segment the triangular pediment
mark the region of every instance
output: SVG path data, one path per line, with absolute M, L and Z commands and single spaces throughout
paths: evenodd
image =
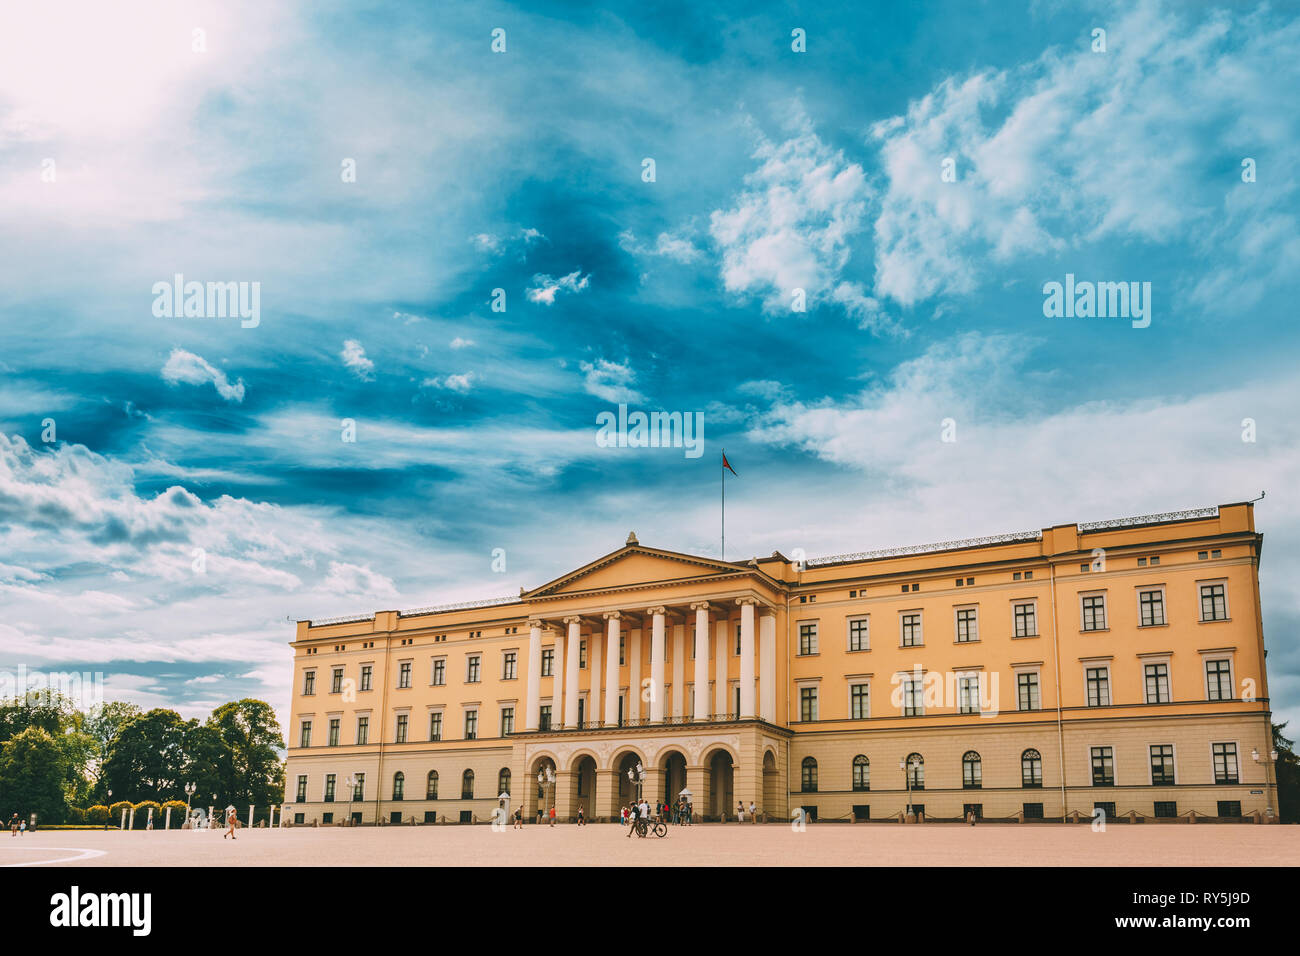
M 535 598 L 651 584 L 686 581 L 695 578 L 707 578 L 749 570 L 746 565 L 720 561 L 716 559 L 650 548 L 633 543 L 526 593 L 524 599 Z

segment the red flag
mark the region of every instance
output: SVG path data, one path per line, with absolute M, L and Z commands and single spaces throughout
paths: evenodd
M 733 473 L 731 474 L 738 476 L 738 475 L 727 460 L 724 449 L 722 456 L 722 467 Z

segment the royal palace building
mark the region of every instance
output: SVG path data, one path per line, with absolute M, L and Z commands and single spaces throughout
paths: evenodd
M 638 789 L 661 802 L 687 791 L 697 817 L 734 819 L 738 803 L 783 821 L 799 810 L 816 820 L 943 819 L 1060 819 L 1104 809 L 1110 818 L 1275 817 L 1276 800 L 1258 573 L 1262 544 L 1249 502 L 1184 512 L 1052 527 L 1038 531 L 805 560 L 781 555 L 732 562 L 641 545 L 631 534 L 623 547 L 517 597 L 297 624 L 287 767 L 287 818 L 297 823 L 484 822 L 505 798 L 530 818 L 554 804 L 559 820 L 614 818 Z

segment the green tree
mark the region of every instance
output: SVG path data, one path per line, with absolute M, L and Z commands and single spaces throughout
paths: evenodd
M 25 819 L 31 812 L 38 814 L 38 822 L 62 823 L 67 809 L 65 786 L 67 771 L 67 757 L 58 739 L 41 726 L 29 726 L 0 744 L 0 794 L 4 795 L 0 813 L 6 820 L 15 812 Z
M 265 701 L 248 698 L 216 708 L 206 725 L 216 730 L 228 751 L 230 759 L 228 785 L 229 801 L 238 806 L 254 805 L 263 806 L 282 801 L 284 791 L 284 770 L 279 754 L 286 746 L 273 710 Z
M 100 777 L 102 786 L 120 797 L 136 800 L 152 799 L 160 801 L 181 795 L 182 779 L 185 763 L 185 741 L 187 725 L 174 710 L 155 709 L 129 719 L 114 737 L 108 754 L 103 763 Z
M 1296 754 L 1293 741 L 1284 736 L 1283 732 L 1288 723 L 1273 724 L 1273 747 L 1278 755 L 1275 767 L 1278 801 L 1278 813 L 1281 823 L 1293 823 L 1300 822 L 1300 755 Z

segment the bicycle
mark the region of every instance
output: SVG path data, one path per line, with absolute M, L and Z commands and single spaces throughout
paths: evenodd
M 638 820 L 635 825 L 636 832 L 638 837 L 644 837 L 650 834 L 661 838 L 667 835 L 667 826 L 661 821 L 652 822 L 645 820 Z

